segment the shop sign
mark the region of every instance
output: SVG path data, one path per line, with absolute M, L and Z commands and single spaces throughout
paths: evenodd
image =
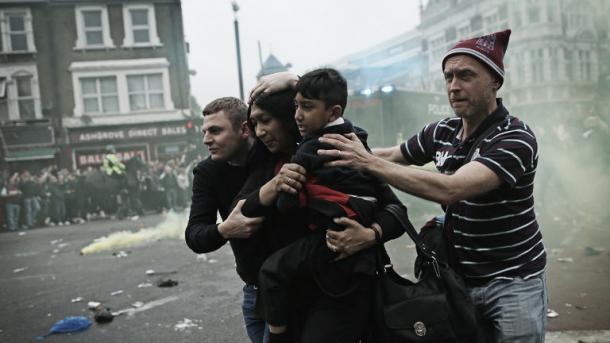
M 110 141 L 114 142 L 140 138 L 153 138 L 171 136 L 186 135 L 187 130 L 183 123 L 179 123 L 171 126 L 157 127 L 141 127 L 123 128 L 104 130 L 82 131 L 74 131 L 70 132 L 70 143 L 84 143 Z

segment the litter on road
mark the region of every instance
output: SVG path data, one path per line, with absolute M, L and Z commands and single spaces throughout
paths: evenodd
M 161 279 L 157 284 L 157 286 L 162 288 L 169 287 L 173 287 L 177 285 L 178 285 L 178 281 L 170 279 Z
M 95 311 L 94 318 L 97 323 L 108 323 L 112 321 L 114 317 L 114 316 L 108 308 L 102 308 Z
M 43 336 L 36 337 L 37 340 L 41 340 L 50 335 L 83 331 L 87 329 L 91 326 L 92 322 L 87 318 L 83 316 L 68 316 L 63 319 L 57 322 L 53 325 L 48 333 Z
M 550 318 L 555 318 L 559 316 L 559 314 L 555 311 L 549 308 L 548 310 L 547 308 L 547 317 Z
M 15 269 L 14 268 L 13 273 L 19 273 L 27 269 L 27 267 L 22 267 L 20 268 Z
M 118 291 L 114 291 L 109 294 L 112 296 L 114 296 L 119 295 L 125 292 L 122 290 L 116 290 Z
M 82 297 L 79 297 L 71 299 L 71 302 L 74 303 L 80 302 L 84 299 Z
M 557 262 L 566 263 L 570 263 L 574 262 L 574 261 L 572 257 L 565 257 L 561 258 L 557 258 Z
M 95 310 L 101 308 L 101 303 L 99 302 L 93 301 L 89 301 L 87 305 L 88 309 L 93 310 Z

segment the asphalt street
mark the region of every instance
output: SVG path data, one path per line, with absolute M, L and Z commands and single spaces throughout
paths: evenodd
M 182 238 L 183 224 L 167 223 L 176 226 L 173 236 L 143 235 L 153 226 L 163 226 L 165 215 L 152 215 L 134 220 L 113 220 L 95 221 L 83 224 L 0 234 L 0 260 L 3 267 L 0 271 L 0 342 L 35 342 L 37 336 L 44 335 L 55 322 L 68 316 L 85 316 L 93 320 L 93 314 L 87 307 L 89 301 L 98 302 L 116 312 L 124 312 L 108 324 L 94 324 L 83 332 L 67 335 L 52 335 L 45 338 L 46 342 L 247 342 L 243 325 L 240 306 L 242 284 L 234 270 L 234 259 L 228 245 L 216 252 L 198 256 L 188 249 Z M 580 227 L 568 225 L 561 229 L 559 225 L 544 233 L 549 255 L 548 280 L 550 291 L 550 306 L 559 315 L 549 320 L 548 342 L 556 343 L 579 342 L 610 342 L 610 292 L 606 289 L 610 283 L 609 233 L 606 226 Z M 415 252 L 407 237 L 403 237 L 391 243 L 389 250 L 401 273 L 409 275 Z M 124 230 L 130 230 L 121 240 L 137 242 L 142 237 L 150 240 L 131 247 L 118 247 L 110 243 L 101 251 L 81 255 L 81 250 L 93 243 L 101 247 L 102 242 L 93 240 Z M 159 288 L 156 283 L 168 279 L 178 281 L 175 287 Z

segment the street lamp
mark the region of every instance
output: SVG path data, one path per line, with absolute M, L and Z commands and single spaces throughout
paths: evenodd
M 243 81 L 241 61 L 240 43 L 239 34 L 239 26 L 238 22 L 237 13 L 239 10 L 239 6 L 235 0 L 231 3 L 234 16 L 234 25 L 237 59 L 238 74 L 239 82 L 240 99 L 244 101 Z

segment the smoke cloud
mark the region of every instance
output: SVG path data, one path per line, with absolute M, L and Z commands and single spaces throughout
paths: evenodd
M 85 255 L 105 251 L 130 247 L 141 245 L 153 241 L 164 239 L 183 239 L 184 235 L 184 229 L 188 221 L 188 213 L 183 213 L 169 212 L 164 215 L 164 219 L 157 225 L 151 228 L 144 228 L 134 232 L 128 230 L 116 232 L 109 235 L 93 240 L 95 241 L 82 249 L 80 254 Z

